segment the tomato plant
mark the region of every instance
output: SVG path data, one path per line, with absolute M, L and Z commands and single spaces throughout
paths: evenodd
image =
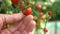
M 51 18 L 48 18 L 52 16 L 52 12 L 50 11 L 51 9 L 51 7 L 49 8 L 47 8 L 48 3 L 47 5 L 44 1 L 42 6 L 39 2 L 43 0 L 37 0 L 39 1 L 35 0 L 14 0 L 7 1 L 9 0 L 2 0 L 7 3 L 5 3 L 5 4 L 11 6 L 12 7 L 10 7 L 4 6 L 4 5 L 3 3 L 1 6 L 3 5 L 4 8 L 5 7 L 4 9 L 3 7 L 4 11 L 6 11 L 6 14 L 19 13 L 22 11 L 22 12 L 25 16 L 32 15 L 33 15 L 34 18 L 33 19 L 36 23 L 37 21 L 36 26 L 36 31 L 33 33 L 37 34 L 38 34 L 38 30 L 42 29 L 42 31 L 44 28 L 42 25 L 43 23 L 46 28 L 46 26 L 47 21 Z M 47 32 L 49 31 L 46 29 L 44 31 Z M 10 5 L 10 1 L 13 3 L 11 4 Z M 15 7 L 12 6 L 13 4 Z M 48 13 L 46 12 L 49 11 Z M 44 5 L 44 3 L 45 3 L 45 4 Z M 59 7 L 58 6 L 58 8 L 59 8 Z M 47 11 L 47 9 L 48 9 L 48 10 Z M 2 12 L 2 11 L 1 10 L 1 12 Z M 46 16 L 47 16 L 47 17 L 46 18 Z M 39 26 L 39 27 L 38 28 L 38 26 Z M 35 32 L 36 32 L 37 33 L 35 33 Z

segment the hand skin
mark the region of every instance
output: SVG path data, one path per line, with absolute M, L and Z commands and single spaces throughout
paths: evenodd
M 36 24 L 34 20 L 33 21 L 33 16 L 31 15 L 25 16 L 21 13 L 16 13 L 18 14 L 10 14 L 12 15 L 4 14 L 0 14 L 0 34 L 32 34 L 32 31 Z M 1 30 L 3 25 L 7 24 L 8 23 L 15 23 L 15 26 L 11 27 Z

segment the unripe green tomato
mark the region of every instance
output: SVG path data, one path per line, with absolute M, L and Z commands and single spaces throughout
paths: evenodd
M 11 0 L 3 0 L 7 7 L 8 5 L 8 7 L 11 6 L 12 6 L 12 4 Z
M 45 6 L 43 6 L 42 9 L 45 10 L 48 8 Z
M 44 24 L 43 20 L 40 20 L 40 28 L 44 28 L 45 25 Z
M 45 4 L 47 7 L 48 3 L 49 2 L 44 2 L 44 6 Z
M 54 0 L 50 0 L 51 3 L 54 3 L 56 1 Z

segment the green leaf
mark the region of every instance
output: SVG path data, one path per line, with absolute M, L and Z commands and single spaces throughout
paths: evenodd
M 60 11 L 60 1 L 56 1 L 58 2 L 54 2 L 52 6 L 52 11 L 54 11 L 54 12 L 58 10 Z
M 56 17 L 58 17 L 54 19 L 57 19 L 59 16 L 60 18 L 59 14 L 60 16 L 60 1 L 56 1 L 58 2 L 54 2 L 52 6 L 52 9 L 53 13 L 57 14 Z M 54 15 L 53 14 L 53 16 L 54 16 Z

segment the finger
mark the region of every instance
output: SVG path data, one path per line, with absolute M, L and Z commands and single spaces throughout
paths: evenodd
M 22 34 L 18 31 L 17 31 L 12 34 Z
M 0 19 L 0 30 L 3 25 L 3 22 L 1 18 Z
M 23 23 L 18 29 L 18 31 L 22 32 L 24 30 L 25 26 Z
M 22 20 L 21 22 L 13 27 L 8 28 L 8 29 L 10 32 L 14 32 L 18 30 L 17 29 L 21 26 L 22 26 Z
M 23 24 L 23 20 L 19 23 L 17 23 L 19 24 L 14 27 L 8 29 L 12 32 L 13 32 L 17 30 L 18 28 L 19 31 L 23 31 L 25 27 L 24 23 Z M 30 20 L 29 18 L 28 22 L 27 21 L 25 23 L 28 23 L 30 21 L 32 20 L 32 16 L 30 15 L 26 17 L 25 18 L 24 20 L 28 19 L 30 16 Z
M 5 23 L 14 23 L 19 21 L 25 16 L 21 13 L 18 13 L 18 14 L 6 15 L 4 15 L 5 19 L 3 19 L 7 22 Z
M 8 29 L 9 31 L 13 33 L 14 32 L 18 29 L 16 27 L 12 27 Z
M 14 32 L 18 30 L 16 29 L 20 28 L 18 27 L 21 26 L 22 22 L 19 23 L 19 24 L 13 27 L 8 28 L 8 29 L 10 32 Z
M 32 32 L 27 33 L 30 34 L 32 34 Z
M 24 31 L 20 34 L 29 34 L 25 31 Z
M 23 31 L 26 27 L 27 23 L 28 25 L 30 21 L 33 20 L 33 16 L 31 15 L 27 16 L 23 19 L 25 20 L 22 20 L 23 23 L 22 24 L 18 29 L 19 31 Z
M 11 32 L 9 30 L 5 29 L 6 30 L 2 30 L 1 33 L 2 34 L 11 34 Z
M 23 24 L 27 25 L 27 23 L 28 25 L 30 21 L 33 20 L 33 16 L 31 15 L 30 15 L 26 16 L 27 17 L 23 20 Z
M 27 25 L 25 29 L 27 32 L 32 32 L 36 24 L 35 21 L 32 20 L 30 23 L 30 24 Z
M 1 34 L 1 29 L 3 25 L 3 22 L 1 16 L 0 19 L 0 34 Z

